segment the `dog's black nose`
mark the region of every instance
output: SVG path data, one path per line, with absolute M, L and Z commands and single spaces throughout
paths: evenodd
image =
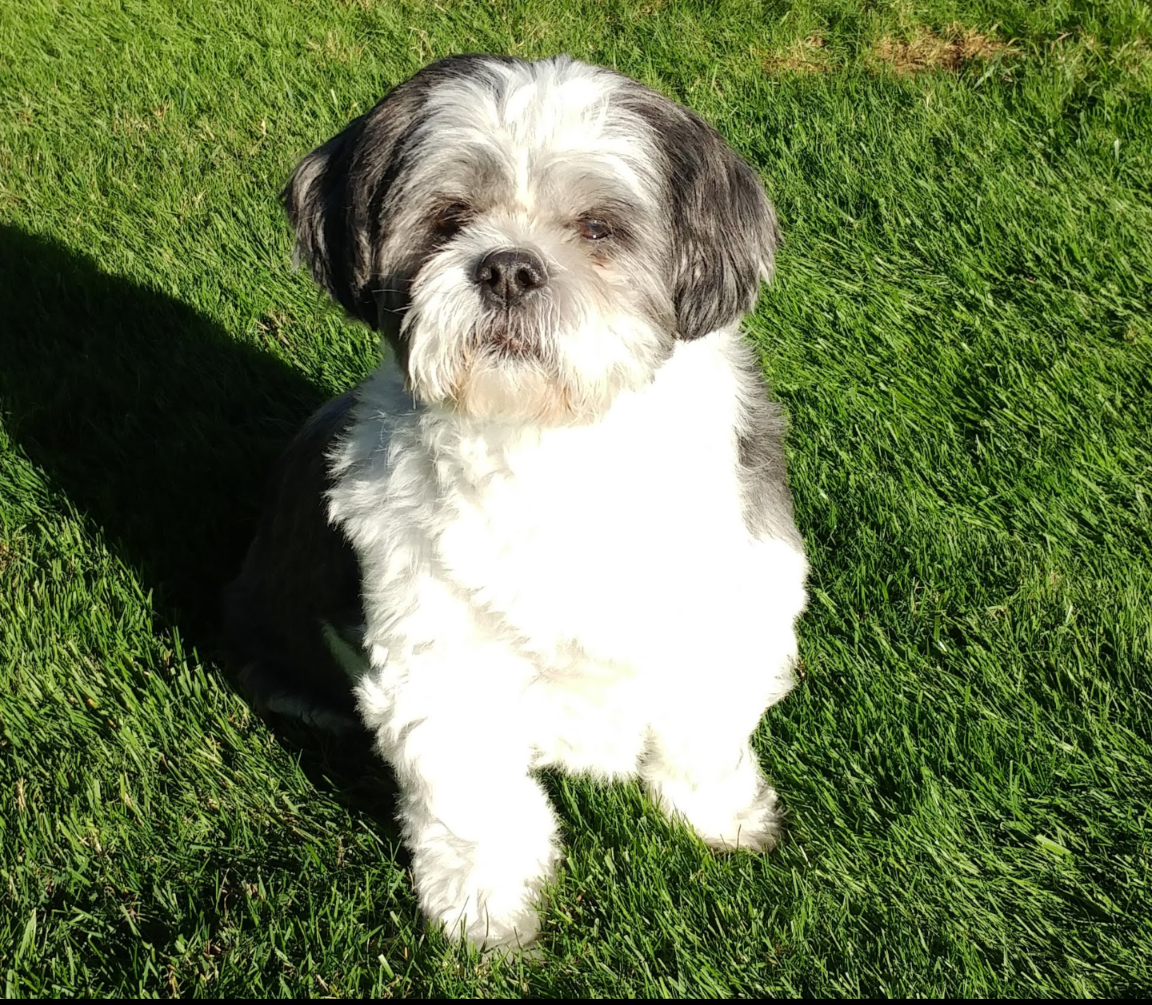
M 543 263 L 537 255 L 524 249 L 494 250 L 480 260 L 475 272 L 475 280 L 485 298 L 501 306 L 510 307 L 518 303 L 530 292 L 544 285 L 547 279 Z

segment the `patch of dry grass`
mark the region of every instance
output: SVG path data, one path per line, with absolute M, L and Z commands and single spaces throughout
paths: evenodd
M 872 64 L 885 64 L 899 74 L 908 75 L 935 70 L 957 71 L 973 61 L 986 61 L 1020 52 L 1012 43 L 997 40 L 991 33 L 987 33 L 955 23 L 939 34 L 925 26 L 918 26 L 909 38 L 882 37 L 870 54 Z
M 820 34 L 811 34 L 805 38 L 797 41 L 781 52 L 765 58 L 762 62 L 765 71 L 771 74 L 825 72 L 833 66 L 826 49 L 826 40 Z

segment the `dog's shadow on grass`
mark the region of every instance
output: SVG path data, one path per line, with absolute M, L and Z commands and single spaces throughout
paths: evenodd
M 13 439 L 85 515 L 102 529 L 107 541 L 152 593 L 156 614 L 206 658 L 224 666 L 220 610 L 220 589 L 237 571 L 254 526 L 268 474 L 276 458 L 307 415 L 327 397 L 327 392 L 267 353 L 239 343 L 212 320 L 165 294 L 102 271 L 94 261 L 40 237 L 0 224 L 0 412 Z M 391 826 L 390 799 L 363 799 L 364 772 L 359 738 L 331 745 L 307 731 L 280 723 L 279 734 L 298 751 L 312 779 L 334 778 L 338 796 L 369 807 Z

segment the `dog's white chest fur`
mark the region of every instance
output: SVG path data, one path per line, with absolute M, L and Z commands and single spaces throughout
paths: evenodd
M 693 596 L 684 588 L 703 575 L 713 580 L 721 565 L 750 544 L 741 516 L 735 473 L 734 415 L 727 415 L 734 394 L 705 386 L 704 392 L 728 403 L 702 427 L 684 407 L 687 370 L 714 347 L 702 343 L 682 346 L 650 387 L 622 395 L 599 423 L 502 436 L 479 434 L 461 439 L 459 459 L 442 490 L 446 520 L 435 553 L 446 575 L 472 595 L 476 604 L 498 614 L 541 655 L 574 640 L 592 657 L 623 658 L 637 633 L 665 632 L 692 608 Z M 705 533 L 677 534 L 688 522 L 707 525 Z
M 342 476 L 331 496 L 331 515 L 344 529 L 366 565 L 366 594 L 377 588 L 393 611 L 414 604 L 424 576 L 470 611 L 471 624 L 430 624 L 430 638 L 410 638 L 408 620 L 386 617 L 369 642 L 392 651 L 398 646 L 453 643 L 447 626 L 503 638 L 541 676 L 574 680 L 582 663 L 615 665 L 623 675 L 645 672 L 672 679 L 682 667 L 685 648 L 706 649 L 701 633 L 714 637 L 739 618 L 765 621 L 802 606 L 802 558 L 782 542 L 754 540 L 745 523 L 737 474 L 738 377 L 729 357 L 734 334 L 720 333 L 680 345 L 649 387 L 620 395 L 600 422 L 546 429 L 470 422 L 452 415 L 396 414 L 399 387 L 387 372 L 363 393 L 360 418 L 336 465 Z M 781 563 L 792 575 L 772 575 L 772 566 Z
M 737 472 L 738 334 L 721 332 L 678 347 L 649 387 L 621 395 L 600 422 L 540 430 L 469 421 L 450 414 L 397 412 L 404 395 L 394 375 L 385 369 L 362 391 L 357 419 L 336 461 L 330 512 L 357 550 L 362 566 L 371 663 L 359 688 L 362 714 L 377 729 L 384 754 L 395 763 L 414 731 L 433 712 L 443 717 L 443 694 L 467 695 L 458 709 L 501 736 L 484 754 L 612 776 L 635 774 L 654 730 L 689 721 L 695 736 L 722 729 L 723 748 L 750 729 L 763 708 L 783 695 L 791 684 L 792 621 L 803 605 L 804 556 L 785 541 L 755 539 L 746 526 Z M 710 721 L 710 691 L 723 697 Z

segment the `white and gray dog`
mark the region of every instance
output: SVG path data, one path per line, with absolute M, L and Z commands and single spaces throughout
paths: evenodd
M 604 779 L 639 778 L 657 805 L 717 849 L 766 849 L 778 830 L 776 799 L 748 742 L 760 716 L 793 685 L 796 620 L 805 604 L 806 561 L 786 482 L 780 417 L 738 327 L 773 268 L 777 221 L 757 175 L 698 116 L 623 75 L 561 57 L 532 62 L 493 56 L 459 56 L 429 65 L 301 162 L 283 194 L 301 253 L 318 281 L 351 315 L 382 331 L 391 347 L 379 371 L 316 415 L 284 456 L 255 542 L 229 596 L 231 631 L 244 656 L 243 681 L 263 706 L 324 723 L 356 709 L 399 781 L 399 813 L 423 912 L 454 935 L 488 947 L 531 941 L 538 928 L 538 900 L 560 859 L 557 818 L 533 772 L 547 766 Z

